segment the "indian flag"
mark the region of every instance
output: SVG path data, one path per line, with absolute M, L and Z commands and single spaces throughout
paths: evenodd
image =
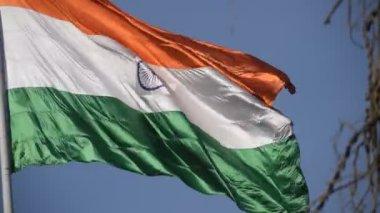
M 106 0 L 0 0 L 0 7 L 10 119 L 12 165 L 14 173 L 29 165 L 57 165 L 72 161 L 87 162 L 102 162 L 133 172 L 149 176 L 162 175 L 177 176 L 187 185 L 202 193 L 226 195 L 236 202 L 239 208 L 248 212 L 308 212 L 308 190 L 300 168 L 299 150 L 290 120 L 270 105 L 284 86 L 294 93 L 294 87 L 286 75 L 270 65 L 247 54 L 168 32 L 149 25 L 125 13 Z

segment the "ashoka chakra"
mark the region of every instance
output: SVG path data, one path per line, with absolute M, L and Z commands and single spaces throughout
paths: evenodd
M 141 61 L 137 63 L 137 76 L 139 84 L 143 89 L 148 90 L 155 90 L 163 86 L 163 84 L 162 82 L 154 72 L 153 70 L 152 70 L 146 65 Z

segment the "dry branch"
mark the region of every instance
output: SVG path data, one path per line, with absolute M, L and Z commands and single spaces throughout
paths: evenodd
M 333 176 L 329 182 L 326 190 L 312 204 L 313 210 L 317 212 L 323 209 L 328 199 L 339 191 L 346 191 L 349 193 L 351 206 L 353 212 L 362 211 L 374 213 L 378 211 L 380 186 L 380 141 L 378 135 L 380 132 L 380 56 L 379 52 L 380 46 L 380 0 L 336 0 L 324 21 L 325 24 L 329 24 L 333 16 L 339 7 L 345 2 L 347 2 L 347 14 L 348 26 L 351 40 L 358 46 L 364 46 L 368 61 L 368 88 L 366 98 L 367 103 L 366 114 L 361 127 L 358 131 L 352 131 L 352 135 L 349 140 L 345 142 L 344 152 L 342 155 L 338 152 L 339 159 Z M 358 29 L 361 31 L 363 45 L 358 44 L 353 38 Z M 364 172 L 359 173 L 359 160 L 365 162 Z M 364 192 L 358 189 L 359 184 L 366 186 Z M 344 174 L 349 174 L 347 178 L 342 178 Z M 337 141 L 334 141 L 334 146 L 337 147 Z M 359 155 L 364 153 L 364 159 Z M 359 18 L 353 19 L 355 14 Z M 340 132 L 344 132 L 341 128 Z

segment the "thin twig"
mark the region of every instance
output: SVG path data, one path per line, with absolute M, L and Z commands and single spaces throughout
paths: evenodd
M 326 17 L 324 21 L 324 24 L 330 24 L 331 20 L 332 17 L 341 4 L 342 4 L 343 0 L 336 0 L 336 1 L 332 8 Z

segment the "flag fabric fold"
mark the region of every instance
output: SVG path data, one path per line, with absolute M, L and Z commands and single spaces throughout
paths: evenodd
M 192 188 L 207 194 L 225 194 L 237 203 L 240 209 L 249 212 L 308 212 L 308 191 L 300 166 L 299 150 L 290 120 L 270 106 L 281 88 L 286 87 L 293 93 L 295 89 L 287 76 L 276 68 L 252 56 L 243 53 L 171 33 L 149 25 L 123 12 L 108 1 L 94 0 L 44 0 L 0 0 L 0 7 L 6 64 L 13 166 L 14 172 L 31 165 L 56 165 L 72 161 L 87 162 L 102 162 L 144 175 L 164 175 L 177 176 Z

